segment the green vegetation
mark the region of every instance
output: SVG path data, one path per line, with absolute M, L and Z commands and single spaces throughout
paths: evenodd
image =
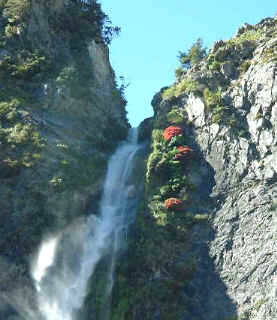
M 224 105 L 224 103 L 222 99 L 222 89 L 218 87 L 217 91 L 214 92 L 207 88 L 206 87 L 203 91 L 203 96 L 205 104 L 207 109 L 210 114 L 212 123 L 223 124 L 223 123 L 231 126 L 234 127 L 235 125 L 236 120 L 234 114 L 232 114 L 229 107 Z
M 187 77 L 180 82 L 164 90 L 162 94 L 163 99 L 168 100 L 174 97 L 177 97 L 183 94 L 187 94 L 192 93 L 190 92 L 197 93 L 198 91 L 198 86 L 196 82 L 191 79 L 192 78 Z
M 203 97 L 205 102 L 208 109 L 209 110 L 211 110 L 221 105 L 222 103 L 222 99 L 221 97 L 222 93 L 222 89 L 220 88 L 218 88 L 216 92 L 214 92 L 207 88 L 206 87 L 203 91 Z
M 246 60 L 239 66 L 238 70 L 240 74 L 244 74 L 249 68 L 251 65 L 251 60 Z
M 25 123 L 19 122 L 21 115 L 20 111 L 21 103 L 18 99 L 14 99 L 8 102 L 4 102 L 0 103 L 0 129 L 1 145 L 2 153 L 1 151 L 2 158 L 8 167 L 22 166 L 29 167 L 34 165 L 40 157 L 39 155 L 45 144 L 38 131 L 36 126 L 29 123 Z
M 203 48 L 203 42 L 201 38 L 198 38 L 196 41 L 187 52 L 179 52 L 179 56 L 178 57 L 182 67 L 185 69 L 189 69 L 192 66 L 199 63 L 200 62 L 207 56 L 207 49 L 205 48 Z
M 0 9 L 3 10 L 3 17 L 8 18 L 6 19 L 11 19 L 11 22 L 22 20 L 22 18 L 26 16 L 27 14 L 31 4 L 30 0 L 1 0 L 0 3 Z
M 222 62 L 217 61 L 214 54 L 210 54 L 207 59 L 207 65 L 209 70 L 213 71 L 217 71 L 219 72 L 221 68 L 222 64 Z
M 254 309 L 258 312 L 262 305 L 266 303 L 268 299 L 269 298 L 263 298 L 257 301 L 256 302 L 254 306 Z
M 256 29 L 258 30 L 249 30 L 243 33 L 237 37 L 231 38 L 231 39 L 227 41 L 227 45 L 239 45 L 246 41 L 251 41 L 256 42 L 260 40 L 260 39 L 264 37 L 264 32 L 260 29 Z
M 14 39 L 19 37 L 23 32 L 26 26 L 25 22 L 30 12 L 31 0 L 0 0 L 0 12 L 2 12 L 2 16 L 4 21 L 4 27 L 3 29 L 6 40 Z
M 272 61 L 277 62 L 277 51 L 275 47 L 273 47 L 266 49 L 263 53 L 262 59 L 262 63 L 264 63 L 264 64 Z
M 159 308 L 162 318 L 169 319 L 175 319 L 180 317 L 185 312 L 186 302 L 182 296 L 181 292 L 188 282 L 193 278 L 196 264 L 196 260 L 193 256 L 186 260 L 180 258 L 187 249 L 186 243 L 192 223 L 192 221 L 187 214 L 174 212 L 168 214 L 165 210 L 161 202 L 153 200 L 150 204 L 148 210 L 145 199 L 141 203 L 135 227 L 131 231 L 133 238 L 126 253 L 121 259 L 121 263 L 117 265 L 115 284 L 113 292 L 113 302 L 112 319 L 128 320 L 133 318 L 134 313 L 137 309 L 142 314 L 144 319 L 149 320 L 153 318 L 153 313 Z
M 43 80 L 43 77 L 45 77 L 47 72 L 51 70 L 51 66 L 50 63 L 45 56 L 42 56 L 38 53 L 31 53 L 30 51 L 22 49 L 16 52 L 11 56 L 6 56 L 0 63 L 0 77 L 3 81 L 8 82 L 6 85 L 11 85 L 10 81 L 11 82 L 17 81 L 16 84 L 21 87 L 24 85 L 22 81 L 25 80 L 34 81 Z
M 206 222 L 209 217 L 209 215 L 207 214 L 197 214 L 193 217 L 195 221 L 199 223 L 204 222 Z
M 108 18 L 102 11 L 98 1 L 92 1 L 88 4 L 77 0 L 67 0 L 65 9 L 57 11 L 55 6 L 51 6 L 51 1 L 38 1 L 37 6 L 30 6 L 31 0 L 0 0 L 0 12 L 1 20 L 0 41 L 1 50 L 0 65 L 0 131 L 1 149 L 0 174 L 1 184 L 0 188 L 1 222 L 0 232 L 4 235 L 0 242 L 2 253 L 19 263 L 26 263 L 26 257 L 39 244 L 42 234 L 50 229 L 65 226 L 76 216 L 87 212 L 87 200 L 92 194 L 97 196 L 101 191 L 108 154 L 115 148 L 114 140 L 125 137 L 127 128 L 116 123 L 115 118 L 105 107 L 102 95 L 97 93 L 98 87 L 87 45 L 93 40 L 99 44 L 108 44 L 120 29 L 112 26 Z M 114 102 L 120 104 L 120 88 L 116 88 Z M 40 30 L 43 24 L 47 30 Z
M 146 175 L 146 180 L 148 184 L 156 184 L 155 180 L 165 178 L 169 176 L 173 177 L 181 173 L 181 166 L 180 161 L 176 161 L 174 158 L 178 152 L 177 147 L 185 144 L 185 139 L 183 135 L 179 135 L 172 138 L 169 142 L 165 142 L 163 135 L 163 130 L 159 129 L 154 129 L 152 135 L 152 146 L 153 150 L 149 157 L 147 162 Z
M 180 81 L 182 76 L 186 73 L 186 69 L 185 71 L 184 68 L 182 66 L 178 67 L 175 71 L 175 77 L 177 81 Z
M 120 32 L 120 28 L 112 25 L 107 15 L 102 11 L 101 6 L 97 1 L 86 2 L 79 0 L 69 0 L 66 5 L 66 10 L 62 10 L 58 15 L 49 16 L 49 21 L 57 35 L 64 33 L 65 38 L 71 33 L 71 37 L 87 41 L 88 40 L 95 39 L 100 42 L 103 41 L 107 44 L 111 43 L 112 38 Z M 0 9 L 5 20 L 5 34 L 7 38 L 17 38 L 18 36 L 23 34 L 28 23 L 29 15 L 31 11 L 31 0 L 0 0 Z M 50 2 L 46 1 L 44 5 L 45 10 L 50 12 Z
M 195 191 L 195 187 L 189 180 L 188 176 L 193 160 L 184 163 L 174 160 L 178 146 L 183 146 L 186 142 L 186 137 L 182 135 L 175 136 L 166 142 L 163 136 L 164 130 L 155 128 L 152 133 L 152 150 L 147 161 L 146 181 L 144 197 L 140 203 L 135 225 L 131 229 L 128 249 L 117 266 L 115 284 L 113 292 L 112 319 L 117 320 L 132 320 L 136 311 L 146 320 L 152 319 L 154 313 L 158 311 L 163 319 L 177 319 L 186 314 L 186 307 L 189 302 L 182 292 L 189 282 L 194 276 L 198 258 L 192 255 L 184 259 L 184 252 L 189 252 L 189 245 L 190 231 L 195 223 L 204 223 L 207 219 L 206 215 L 199 214 L 195 216 L 187 210 L 179 211 L 167 211 L 163 202 L 170 197 L 177 197 L 187 204 L 190 200 L 190 192 Z M 164 120 L 164 125 L 168 119 L 179 120 L 178 110 L 174 109 L 167 114 Z
M 203 42 L 200 38 L 196 40 L 196 41 L 187 52 L 183 52 L 179 51 L 178 59 L 180 63 L 180 65 L 175 71 L 175 76 L 177 81 L 180 81 L 182 76 L 186 74 L 187 70 L 191 68 L 193 66 L 201 62 L 207 55 L 207 49 L 203 47 Z
M 101 184 L 105 171 L 107 162 L 107 158 L 99 155 L 98 153 L 93 154 L 95 155 L 88 156 L 85 154 L 85 150 L 77 150 L 71 147 L 65 146 L 61 147 L 59 145 L 56 147 L 60 149 L 59 161 L 53 168 L 54 176 L 51 177 L 49 181 L 49 186 L 53 187 L 56 192 L 70 191 L 74 191 L 75 189 L 82 190 L 86 190 L 89 186 L 93 191 L 93 186 Z
M 120 31 L 120 28 L 116 26 L 112 26 L 111 22 L 106 14 L 102 11 L 101 6 L 98 1 L 94 1 L 86 3 L 82 1 L 78 0 L 72 0 L 67 3 L 66 10 L 63 10 L 58 17 L 51 17 L 54 22 L 53 26 L 55 31 L 60 35 L 64 32 L 66 36 L 70 31 L 73 42 L 80 40 L 84 41 L 88 41 L 94 39 L 98 42 L 104 42 L 109 45 L 114 36 L 118 35 Z

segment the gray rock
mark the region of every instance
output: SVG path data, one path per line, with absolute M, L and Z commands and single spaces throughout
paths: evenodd
M 277 115 L 276 91 L 277 87 L 276 76 L 277 67 L 276 63 L 271 62 L 264 64 L 256 64 L 243 76 L 241 83 L 245 84 L 234 90 L 229 91 L 230 99 L 236 109 L 244 110 L 249 134 L 249 138 L 234 137 L 232 131 L 228 127 L 208 124 L 206 110 L 199 108 L 198 97 L 190 97 L 190 103 L 185 106 L 190 119 L 194 119 L 190 115 L 198 113 L 194 120 L 196 139 L 206 159 L 215 171 L 215 186 L 213 192 L 214 198 L 219 197 L 219 209 L 215 211 L 212 226 L 215 231 L 214 240 L 209 241 L 209 254 L 214 260 L 216 270 L 226 287 L 228 296 L 237 304 L 238 314 L 246 319 L 257 320 L 272 320 L 276 318 L 277 310 L 276 301 L 277 251 L 275 250 L 277 243 L 276 231 L 277 227 L 276 209 L 271 205 L 276 201 L 277 189 L 277 155 L 276 151 Z M 231 73 L 226 65 L 223 71 L 225 75 L 231 77 Z M 201 127 L 198 123 L 201 118 Z
M 192 280 L 190 293 L 200 302 L 192 302 L 190 313 L 192 318 L 196 309 L 201 311 L 198 318 L 207 320 L 236 318 L 250 320 L 275 320 L 277 312 L 277 249 L 277 119 L 277 59 L 265 59 L 265 53 L 276 46 L 276 39 L 270 29 L 276 25 L 276 19 L 266 18 L 256 26 L 244 25 L 236 35 L 240 35 L 250 30 L 257 30 L 267 28 L 267 34 L 271 34 L 271 39 L 262 38 L 256 42 L 245 41 L 231 50 L 222 42 L 216 44 L 212 50 L 216 60 L 223 62 L 220 72 L 229 83 L 222 94 L 222 99 L 234 116 L 235 122 L 232 126 L 226 120 L 218 124 L 211 121 L 211 110 L 207 110 L 202 97 L 196 96 L 192 93 L 177 106 L 185 112 L 193 130 L 193 136 L 203 158 L 198 166 L 209 168 L 209 177 L 201 171 L 189 175 L 190 179 L 198 185 L 205 181 L 207 190 L 213 189 L 210 195 L 213 211 L 209 226 L 194 229 L 191 240 L 193 251 L 199 258 L 197 278 Z M 203 67 L 201 72 L 197 71 L 197 81 L 207 86 L 215 91 L 220 85 L 216 73 L 210 73 Z M 237 79 L 235 64 L 240 64 L 246 59 L 251 59 L 251 66 Z M 156 105 L 156 112 L 159 113 L 160 106 Z M 199 197 L 204 201 L 204 191 Z M 210 208 L 207 202 L 206 209 Z
M 228 79 L 232 79 L 237 78 L 237 70 L 233 62 L 229 61 L 226 61 L 221 67 L 221 73 Z

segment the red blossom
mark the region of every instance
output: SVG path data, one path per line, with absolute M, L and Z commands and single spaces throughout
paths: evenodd
M 182 159 L 186 157 L 188 157 L 192 155 L 193 150 L 187 146 L 179 146 L 181 147 L 177 147 L 178 153 L 174 158 L 176 160 Z
M 180 199 L 174 198 L 170 198 L 166 200 L 165 201 L 165 206 L 167 210 L 182 210 L 183 208 L 183 203 Z
M 169 141 L 170 140 L 175 136 L 182 134 L 183 132 L 182 128 L 175 126 L 171 126 L 167 127 L 164 131 L 163 136 L 166 141 Z

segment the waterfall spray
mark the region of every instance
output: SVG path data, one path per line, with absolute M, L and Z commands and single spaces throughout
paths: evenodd
M 100 215 L 97 219 L 93 214 L 86 220 L 63 234 L 59 241 L 54 239 L 42 244 L 38 257 L 33 269 L 33 277 L 35 281 L 38 295 L 38 301 L 41 314 L 45 320 L 76 320 L 76 313 L 82 306 L 87 293 L 88 280 L 92 275 L 98 262 L 106 255 L 110 255 L 110 264 L 108 269 L 106 290 L 104 298 L 101 319 L 106 320 L 110 317 L 109 301 L 113 285 L 113 277 L 117 255 L 120 248 L 123 236 L 132 220 L 132 209 L 136 196 L 130 197 L 130 191 L 136 189 L 128 183 L 133 169 L 133 159 L 140 147 L 137 143 L 137 129 L 131 129 L 127 140 L 120 145 L 109 161 L 102 199 L 100 205 Z

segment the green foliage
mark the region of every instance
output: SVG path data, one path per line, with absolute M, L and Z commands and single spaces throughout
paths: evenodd
M 221 64 L 222 65 L 220 62 L 216 61 L 214 61 L 209 67 L 209 69 L 213 71 L 217 71 L 219 72 L 221 68 Z
M 27 14 L 31 4 L 29 0 L 5 0 L 3 1 L 2 1 L 1 5 L 3 8 L 3 16 L 8 19 L 9 19 L 11 23 L 12 23 L 21 19 L 27 15 L 25 14 Z
M 10 122 L 14 122 L 18 116 L 18 114 L 17 110 L 20 105 L 20 101 L 17 99 L 12 99 L 11 101 L 7 102 L 1 102 L 0 105 L 0 122 L 3 126 L 4 125 Z
M 187 52 L 179 52 L 179 56 L 178 57 L 180 62 L 183 67 L 183 68 L 188 69 L 192 66 L 198 63 L 207 56 L 207 49 L 205 48 L 203 48 L 203 42 L 201 38 L 198 38 L 196 41 Z
M 22 80 L 33 80 L 36 75 L 36 81 L 39 79 L 43 79 L 51 68 L 51 64 L 47 58 L 37 53 L 32 53 L 27 50 L 20 50 L 11 56 L 6 56 L 0 63 L 0 79 L 8 82 L 8 86 L 12 82 L 14 86 L 14 81 L 20 81 L 16 83 L 19 86 L 23 86 Z
M 260 300 L 256 301 L 255 306 L 254 304 L 254 309 L 258 312 L 259 310 L 262 306 L 263 305 L 268 301 L 268 298 L 261 298 Z
M 165 199 L 176 196 L 181 190 L 183 188 L 186 186 L 190 186 L 189 185 L 185 176 L 178 175 L 169 179 L 168 184 L 162 186 L 159 191 L 161 196 L 161 199 L 165 200 Z
M 184 93 L 188 94 L 192 92 L 196 92 L 198 89 L 198 84 L 190 78 L 189 77 L 178 83 L 176 87 L 176 91 L 175 95 L 178 96 Z
M 89 98 L 90 96 L 89 83 L 91 79 L 91 75 L 85 73 L 88 73 L 88 69 L 83 69 L 82 71 L 82 67 L 79 71 L 76 67 L 70 66 L 71 67 L 65 66 L 61 71 L 56 79 L 56 82 L 58 86 L 64 90 L 69 89 L 70 96 L 76 99 L 82 99 Z M 88 85 L 84 86 L 84 84 L 86 81 Z
M 227 41 L 227 45 L 239 45 L 243 43 L 245 41 L 251 41 L 255 42 L 258 41 L 265 36 L 263 30 L 259 29 L 255 30 L 249 30 L 243 33 L 237 37 L 235 37 Z
M 277 62 L 277 51 L 275 47 L 270 47 L 272 48 L 269 48 L 263 51 L 262 59 L 262 63 L 264 63 L 264 64 L 272 61 Z
M 246 60 L 239 66 L 238 71 L 241 73 L 239 74 L 244 74 L 249 68 L 251 65 L 251 60 Z
M 210 110 L 216 107 L 222 103 L 221 95 L 222 93 L 222 89 L 220 88 L 218 88 L 216 92 L 214 92 L 207 88 L 206 87 L 203 91 L 203 97 L 206 105 L 209 110 Z
M 155 149 L 155 147 L 159 147 L 163 145 L 164 145 L 164 143 L 163 130 L 159 129 L 154 129 L 152 132 L 152 144 Z
M 2 152 L 2 158 L 9 167 L 21 167 L 19 166 L 29 167 L 33 166 L 40 158 L 40 153 L 45 145 L 44 141 L 41 137 L 35 126 L 29 123 L 24 123 L 20 122 L 20 114 L 18 110 L 21 102 L 15 99 L 9 102 L 4 102 L 0 103 L 0 133 Z
M 66 87 L 72 83 L 73 82 L 77 72 L 75 68 L 71 66 L 65 66 L 60 72 L 57 78 L 56 77 L 56 82 L 58 86 L 62 87 Z
M 212 54 L 210 54 L 207 59 L 207 65 L 209 70 L 213 71 L 217 71 L 219 72 L 221 68 L 222 64 L 223 63 L 216 60 L 214 55 Z
M 126 89 L 129 87 L 130 83 L 131 82 L 126 82 L 126 80 L 124 76 L 120 76 L 119 79 L 120 83 L 119 85 L 117 81 L 115 81 L 116 89 L 116 93 L 122 102 L 125 107 L 127 104 L 126 93 Z
M 154 149 L 152 153 L 150 155 L 147 161 L 146 179 L 147 182 L 150 183 L 151 178 L 157 167 L 158 163 L 160 163 L 163 157 L 163 156 L 162 152 L 156 149 Z
M 177 81 L 180 81 L 181 77 L 184 75 L 185 71 L 181 65 L 180 67 L 178 67 L 175 71 L 175 77 Z
M 163 130 L 159 129 L 154 129 L 152 133 L 152 146 L 153 150 L 149 157 L 147 161 L 146 180 L 148 184 L 153 184 L 155 177 L 161 178 L 169 174 L 173 174 L 177 171 L 178 173 L 180 169 L 180 162 L 174 159 L 176 155 L 179 152 L 176 147 L 184 145 L 185 141 L 185 137 L 183 135 L 179 135 L 174 137 L 168 142 L 165 141 L 163 137 Z
M 23 33 L 26 26 L 26 22 L 30 11 L 31 0 L 2 0 L 0 4 L 0 9 L 2 12 L 2 30 L 4 31 L 3 36 L 4 44 L 6 40 L 18 40 Z
M 209 217 L 209 215 L 207 214 L 196 214 L 193 218 L 196 223 L 202 223 L 207 221 Z
M 183 135 L 178 135 L 171 138 L 171 139 L 168 143 L 168 147 L 174 147 L 184 145 L 186 142 L 185 136 Z
M 110 19 L 101 9 L 101 5 L 97 0 L 95 1 L 86 2 L 77 0 L 68 0 L 65 5 L 65 10 L 61 10 L 58 15 L 54 10 L 49 10 L 49 2 L 45 0 L 44 9 L 50 12 L 49 23 L 57 35 L 62 35 L 67 38 L 72 37 L 76 40 L 89 41 L 93 39 L 99 42 L 104 42 L 109 45 L 112 39 L 119 34 L 120 28 L 112 25 Z M 3 16 L 5 20 L 5 37 L 8 39 L 17 39 L 19 35 L 23 35 L 28 23 L 28 16 L 31 11 L 31 0 L 1 0 L 0 5 L 0 10 L 3 9 Z
M 69 146 L 61 144 L 57 144 L 57 149 L 59 149 L 60 157 L 60 161 L 56 163 L 52 170 L 54 174 L 49 180 L 49 186 L 52 186 L 56 191 L 61 192 L 65 190 L 69 191 L 77 189 L 80 190 L 85 189 L 99 183 L 99 179 L 103 177 L 105 169 L 106 169 L 107 159 L 98 153 L 88 156 L 85 151 L 79 150 Z
M 182 290 L 192 278 L 195 270 L 195 261 L 192 257 L 184 262 L 180 259 L 187 247 L 187 240 L 192 221 L 186 213 L 173 213 L 167 214 L 162 201 L 151 201 L 149 204 L 151 214 L 147 214 L 144 201 L 140 206 L 135 228 L 135 237 L 131 242 L 126 257 L 123 257 L 121 263 L 117 266 L 115 283 L 113 295 L 113 306 L 112 310 L 113 319 L 131 320 L 135 312 L 141 314 L 145 320 L 151 320 L 156 309 L 158 306 L 162 319 L 179 319 L 184 312 L 185 304 L 183 299 Z M 120 303 L 124 300 L 124 304 Z
M 198 84 L 194 81 L 191 78 L 187 77 L 180 82 L 168 88 L 163 91 L 162 96 L 164 100 L 168 100 L 172 98 L 173 97 L 177 97 L 183 94 L 188 94 L 192 92 L 195 93 L 197 93 L 198 89 Z
M 213 109 L 213 113 L 211 119 L 212 119 L 212 123 L 220 124 L 224 121 L 223 120 L 225 113 L 225 107 L 223 106 L 217 106 Z
M 109 45 L 113 38 L 113 37 L 118 35 L 120 31 L 120 28 L 112 25 L 110 20 L 108 16 L 103 12 L 101 8 L 101 4 L 97 1 L 93 1 L 88 3 L 84 3 L 83 1 L 76 1 L 72 0 L 67 3 L 67 10 L 63 10 L 58 17 L 53 16 L 53 26 L 58 34 L 66 33 L 70 32 L 74 40 L 81 40 L 88 41 L 94 39 L 99 42 L 104 42 Z
M 162 96 L 164 100 L 168 100 L 172 98 L 172 97 L 176 97 L 176 86 L 174 85 L 166 89 L 162 92 Z
M 207 88 L 206 87 L 203 91 L 203 96 L 207 109 L 210 113 L 212 123 L 215 123 L 220 124 L 224 123 L 233 127 L 237 124 L 236 123 L 235 115 L 233 114 L 228 106 L 225 106 L 221 96 L 222 94 L 222 90 L 223 89 L 219 88 L 214 92 Z

